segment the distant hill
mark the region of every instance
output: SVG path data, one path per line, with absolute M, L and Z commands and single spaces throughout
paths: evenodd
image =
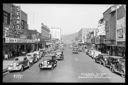
M 75 38 L 76 36 L 77 38 L 78 33 L 77 32 L 72 34 L 66 35 L 62 35 L 62 39 L 64 43 L 68 44 L 72 43 L 72 39 L 74 42 Z

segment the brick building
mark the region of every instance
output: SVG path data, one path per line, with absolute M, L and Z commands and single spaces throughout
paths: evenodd
M 33 40 L 32 38 L 28 39 L 29 35 L 30 37 L 28 30 L 27 18 L 27 14 L 25 12 L 21 10 L 19 6 L 15 6 L 14 4 L 3 4 L 3 54 L 5 54 L 5 53 L 9 55 L 10 58 L 13 57 L 22 55 L 22 53 L 24 50 L 27 54 L 27 52 L 31 52 L 32 48 L 32 44 L 34 44 L 39 41 L 37 40 Z M 4 56 L 3 57 L 4 59 Z
M 41 24 L 41 39 L 40 37 L 42 45 L 45 46 L 47 42 L 49 42 L 51 38 L 50 31 L 50 30 L 47 26 L 42 23 Z
M 125 56 L 125 37 L 126 29 L 125 31 L 126 27 L 126 9 L 124 5 L 114 5 L 112 6 L 103 13 L 104 18 L 105 22 L 106 39 L 105 43 L 107 46 L 107 50 L 109 51 L 110 55 L 123 56 Z

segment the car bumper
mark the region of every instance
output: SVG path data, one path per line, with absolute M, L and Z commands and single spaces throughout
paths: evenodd
M 14 71 L 22 69 L 19 67 L 8 67 L 8 71 Z
M 42 69 L 47 68 L 52 68 L 52 66 L 42 66 L 38 68 Z

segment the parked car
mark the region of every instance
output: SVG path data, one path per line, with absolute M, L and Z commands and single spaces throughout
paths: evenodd
M 93 51 L 92 58 L 93 59 L 95 59 L 99 54 L 100 56 L 101 52 L 95 50 L 91 50 Z
M 109 56 L 110 57 L 106 57 L 105 60 L 105 66 L 109 68 L 111 68 L 111 65 L 115 59 L 114 58 Z
M 125 77 L 125 59 L 121 57 L 114 57 L 114 58 L 110 65 L 110 70 L 115 73 L 119 73 L 122 77 Z
M 29 61 L 26 56 L 18 56 L 20 57 L 16 57 L 13 62 L 12 64 L 8 65 L 8 70 L 9 72 L 14 71 L 20 71 L 18 70 L 23 71 L 25 70 L 23 69 L 30 67 L 30 65 Z
M 57 50 L 56 53 L 56 59 L 59 60 L 63 60 L 64 58 L 63 51 L 61 50 Z
M 88 55 L 92 58 L 93 58 L 94 52 L 94 50 L 93 49 L 89 49 Z
M 35 51 L 32 53 L 36 54 L 38 60 L 41 58 L 40 53 L 40 51 Z
M 72 54 L 73 53 L 74 54 L 78 54 L 78 48 L 73 48 Z
M 38 58 L 36 54 L 32 52 L 31 53 L 27 53 L 26 56 L 28 59 L 31 65 L 38 61 Z
M 85 52 L 88 56 L 89 54 L 89 49 L 85 49 Z
M 45 54 L 45 58 L 46 57 L 52 56 L 50 57 L 54 56 L 55 58 L 56 54 L 56 51 L 50 51 L 52 52 L 48 52 Z
M 41 49 L 39 50 L 40 52 L 40 56 L 43 57 L 44 57 L 45 53 L 45 49 Z
M 39 68 L 42 69 L 54 69 L 57 65 L 57 59 L 56 61 L 55 57 L 54 57 L 48 56 L 50 57 L 43 57 L 47 59 L 42 60 L 44 61 L 40 63 L 39 64 Z
M 84 51 L 83 50 L 82 46 L 79 46 L 78 51 L 80 52 Z
M 95 57 L 95 62 L 101 64 L 101 65 L 106 66 L 107 58 L 110 56 L 106 54 L 99 54 L 99 55 Z

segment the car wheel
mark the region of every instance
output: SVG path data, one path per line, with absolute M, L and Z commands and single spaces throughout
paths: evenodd
M 99 61 L 100 65 L 102 65 L 102 61 Z
M 122 72 L 121 77 L 125 78 L 125 73 Z
M 24 66 L 22 64 L 21 69 L 22 73 L 24 70 Z
M 39 64 L 39 67 L 43 66 L 41 65 L 43 64 Z
M 105 66 L 106 66 L 104 61 L 103 63 L 102 61 L 104 67 Z
M 110 69 L 114 74 L 114 66 L 111 66 Z
M 122 69 L 121 72 L 121 77 L 123 77 L 124 79 L 125 75 L 125 70 Z
M 98 63 L 96 58 L 95 61 L 97 63 Z
M 28 62 L 28 67 L 30 67 L 30 62 Z

